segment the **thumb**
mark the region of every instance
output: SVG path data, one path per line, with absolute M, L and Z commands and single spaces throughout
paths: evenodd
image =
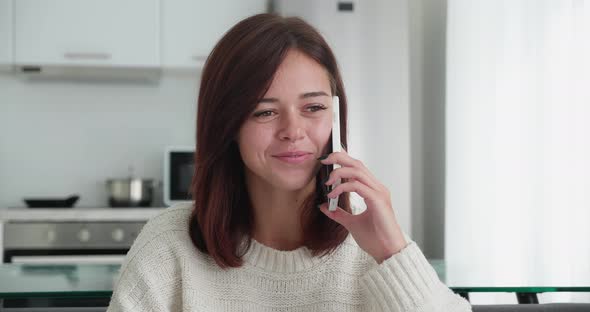
M 337 207 L 335 211 L 329 211 L 328 208 L 329 203 L 327 201 L 326 203 L 319 205 L 320 210 L 327 216 L 331 219 L 338 223 L 342 225 L 346 228 L 349 229 L 349 225 L 350 225 L 354 216 L 343 209 L 339 207 Z

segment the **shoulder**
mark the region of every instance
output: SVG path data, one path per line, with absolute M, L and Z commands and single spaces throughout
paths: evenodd
M 174 279 L 182 278 L 183 275 L 192 274 L 215 269 L 215 262 L 210 256 L 200 251 L 193 245 L 189 231 L 189 223 L 192 210 L 192 203 L 176 205 L 171 207 L 151 218 L 138 235 L 122 263 L 119 274 L 119 280 L 121 284 L 130 283 L 135 283 L 139 280 L 152 279 L 159 283 L 164 281 L 164 277 Z
M 113 290 L 113 295 L 109 307 L 109 311 L 137 311 L 155 308 L 153 304 L 172 306 L 180 302 L 178 293 L 171 290 L 179 288 L 185 274 L 184 269 L 187 255 L 198 254 L 193 247 L 188 231 L 188 226 L 192 208 L 192 204 L 182 204 L 170 207 L 150 219 L 144 226 L 131 247 L 120 269 L 117 282 Z M 165 287 L 167 291 L 161 291 Z
M 167 208 L 153 217 L 145 224 L 132 245 L 127 255 L 122 267 L 123 272 L 127 266 L 131 266 L 140 262 L 149 262 L 156 258 L 168 258 L 177 257 L 184 253 L 193 252 L 193 247 L 188 229 L 192 207 L 191 203 L 182 203 Z
M 181 204 L 176 204 L 166 209 L 149 219 L 145 226 L 142 228 L 142 234 L 147 235 L 157 235 L 167 231 L 177 231 L 188 230 L 188 224 L 193 208 L 193 203 L 179 203 Z

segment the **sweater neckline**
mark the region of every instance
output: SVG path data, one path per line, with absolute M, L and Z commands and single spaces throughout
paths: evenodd
M 292 250 L 279 250 L 265 245 L 250 237 L 251 245 L 247 252 L 243 255 L 242 259 L 247 263 L 253 266 L 269 272 L 290 273 L 304 271 L 308 270 L 325 261 L 330 257 L 328 255 L 324 257 L 312 256 L 311 251 L 305 245 Z

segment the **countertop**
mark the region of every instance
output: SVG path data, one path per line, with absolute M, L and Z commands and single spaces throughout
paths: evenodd
M 8 208 L 0 209 L 0 223 L 15 221 L 146 221 L 166 209 L 165 207 L 128 208 L 75 208 Z

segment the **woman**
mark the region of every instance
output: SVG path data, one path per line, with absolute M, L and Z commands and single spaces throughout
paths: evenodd
M 471 311 L 469 303 L 453 293 L 440 281 L 416 244 L 407 238 L 396 221 L 389 192 L 362 163 L 344 152 L 330 153 L 332 96 L 340 96 L 342 146 L 346 150 L 347 104 L 343 84 L 333 53 L 317 31 L 300 19 L 261 14 L 243 20 L 227 32 L 211 52 L 203 71 L 198 102 L 196 166 L 192 189 L 194 203 L 172 207 L 148 222 L 132 246 L 123 265 L 108 311 L 436 311 Z M 350 205 L 349 192 L 355 192 L 364 199 L 365 211 L 360 213 L 359 205 Z M 327 211 L 327 198 L 340 197 L 337 212 Z M 338 178 L 342 178 L 342 184 L 326 195 L 325 189 Z M 325 168 L 332 164 L 342 165 L 327 177 Z

